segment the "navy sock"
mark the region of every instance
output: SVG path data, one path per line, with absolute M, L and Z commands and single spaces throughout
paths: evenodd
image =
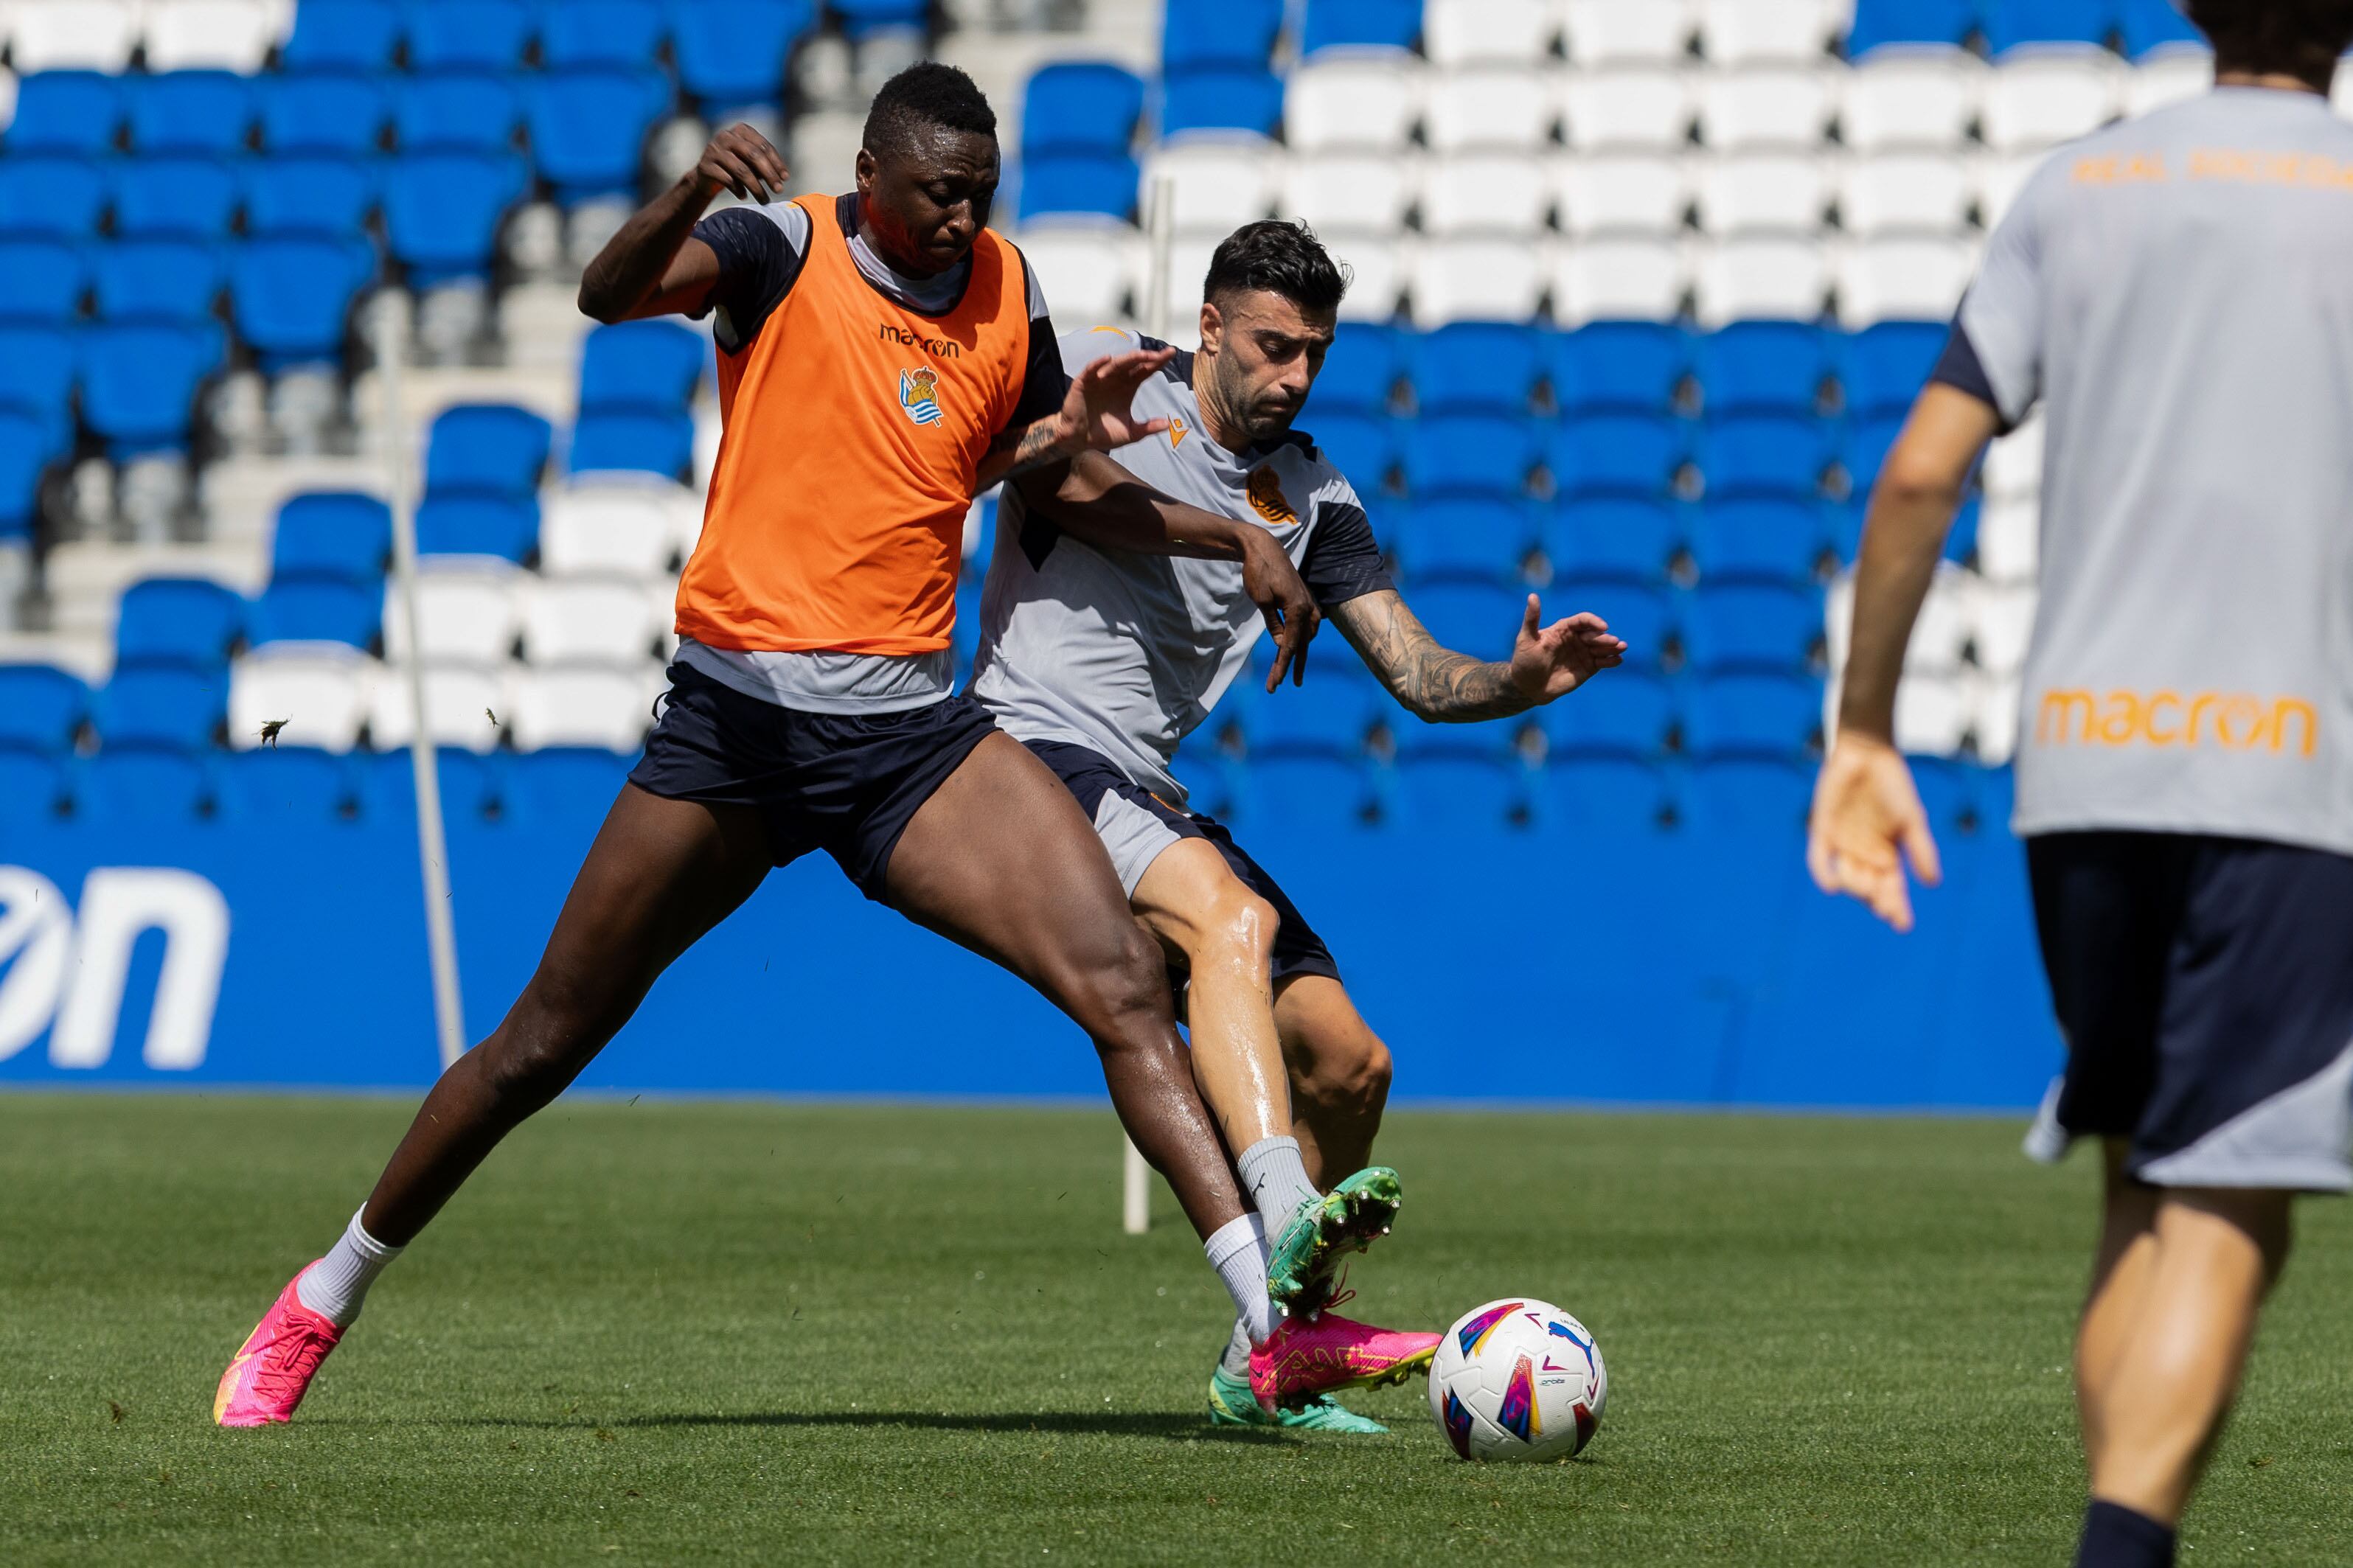
M 2175 1562 L 2176 1531 L 2153 1519 L 2116 1503 L 2094 1500 L 2089 1506 L 2075 1563 L 2076 1568 L 2171 1568 Z

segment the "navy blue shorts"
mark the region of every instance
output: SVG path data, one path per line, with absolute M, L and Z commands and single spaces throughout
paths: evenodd
M 2348 1144 L 2353 1138 L 2353 857 L 2274 843 L 2190 835 L 2116 831 L 2042 834 L 2027 844 L 2036 919 L 2051 987 L 2070 1054 L 2029 1147 L 2051 1158 L 2076 1135 L 2126 1140 L 2129 1173 L 2151 1184 L 2340 1192 L 2353 1187 Z
M 672 663 L 655 726 L 628 782 L 659 797 L 755 808 L 766 826 L 774 864 L 780 868 L 818 848 L 829 853 L 870 900 L 882 901 L 891 855 L 913 816 L 979 742 L 997 729 L 987 710 L 964 694 L 910 710 L 871 715 L 830 715 L 796 710 L 744 694 L 683 663 Z
M 1279 920 L 1271 957 L 1271 979 L 1277 984 L 1297 975 L 1318 975 L 1337 979 L 1340 973 L 1329 949 L 1272 877 L 1234 841 L 1229 832 L 1213 818 L 1176 807 L 1138 785 L 1111 762 L 1088 747 L 1067 742 L 1035 741 L 1025 742 L 1065 784 L 1095 826 L 1130 897 L 1152 858 L 1181 839 L 1200 837 L 1215 846 L 1239 880 L 1276 910 Z M 1171 982 L 1179 987 L 1185 983 L 1181 963 L 1172 963 Z

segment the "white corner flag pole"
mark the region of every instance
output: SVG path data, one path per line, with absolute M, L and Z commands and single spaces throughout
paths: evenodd
M 443 816 L 438 781 L 437 748 L 427 720 L 417 575 L 417 552 L 409 471 L 412 456 L 401 392 L 401 366 L 406 345 L 395 330 L 390 309 L 379 304 L 376 357 L 386 436 L 387 500 L 393 522 L 394 574 L 406 646 L 405 673 L 414 718 L 409 746 L 415 784 L 426 921 L 440 1062 L 445 1071 L 467 1049 Z
M 1153 181 L 1147 199 L 1147 230 L 1150 256 L 1142 315 L 1152 334 L 1165 342 L 1173 340 L 1171 315 L 1173 254 L 1173 181 L 1164 176 Z M 1143 1155 L 1124 1134 L 1123 1228 L 1127 1235 L 1145 1235 L 1150 1227 L 1151 1172 Z

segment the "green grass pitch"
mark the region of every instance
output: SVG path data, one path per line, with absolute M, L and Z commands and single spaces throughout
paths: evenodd
M 1613 1375 L 1606 1424 L 1586 1458 L 1560 1466 L 1475 1469 L 1454 1461 L 1429 1423 L 1419 1383 L 1357 1401 L 1396 1428 L 1381 1439 L 1221 1433 L 1202 1421 L 1203 1383 L 1225 1326 L 1222 1294 L 1164 1191 L 1148 1238 L 1118 1234 L 1115 1129 L 1104 1111 L 597 1102 L 560 1105 L 518 1133 L 386 1279 L 290 1428 L 222 1433 L 207 1424 L 215 1378 L 272 1292 L 339 1230 L 409 1112 L 393 1101 L 0 1096 L 0 1563 L 2064 1563 L 2081 1501 L 2065 1359 L 2091 1226 L 2089 1160 L 2050 1173 L 2022 1161 L 2009 1121 L 1398 1113 L 1383 1144 L 1409 1194 L 1397 1233 L 1354 1270 L 1364 1316 L 1435 1329 L 1480 1300 L 1521 1290 L 1557 1300 L 1596 1331 Z M 2346 1208 L 2316 1204 L 2187 1538 L 2186 1563 L 2341 1563 L 2353 1560 L 2353 1341 Z

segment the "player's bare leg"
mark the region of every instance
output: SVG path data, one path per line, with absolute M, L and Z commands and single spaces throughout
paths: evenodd
M 2087 1461 L 2095 1470 L 2104 1449 L 2106 1426 L 2104 1397 L 2146 1300 L 2158 1249 L 2156 1225 L 2160 1190 L 2132 1180 L 2123 1169 L 2129 1144 L 2118 1139 L 2105 1142 L 2102 1223 L 2090 1286 L 2079 1322 L 2074 1351 L 2074 1374 L 2080 1420 Z
M 1229 1148 L 1241 1152 L 1271 1138 L 1293 1136 L 1290 1092 L 1274 1018 L 1271 963 L 1278 917 L 1275 909 L 1237 879 L 1216 847 L 1204 838 L 1180 840 L 1156 856 L 1138 881 L 1130 903 L 1139 920 L 1188 965 L 1187 1018 L 1196 1079 Z
M 1389 1049 L 1361 1016 L 1341 982 L 1323 974 L 1291 976 L 1279 988 L 1273 1014 L 1291 1083 L 1293 1124 L 1312 1175 L 1320 1183 L 1368 1164 L 1393 1075 Z

